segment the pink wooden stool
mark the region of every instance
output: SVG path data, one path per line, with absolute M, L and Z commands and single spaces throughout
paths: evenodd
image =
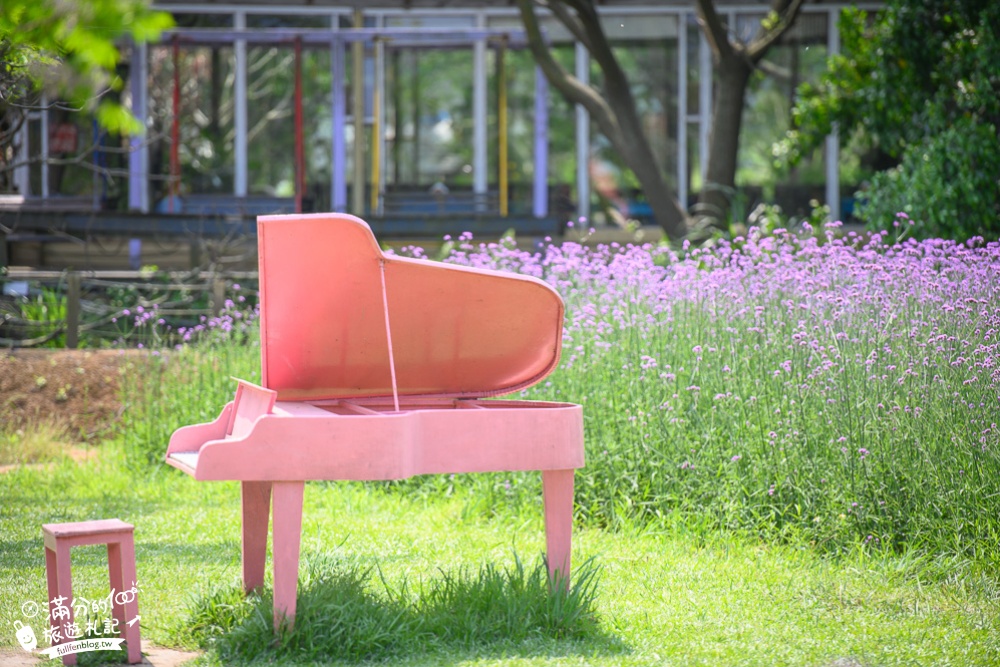
M 128 663 L 142 662 L 137 598 L 133 595 L 131 601 L 118 603 L 119 594 L 131 590 L 137 581 L 133 532 L 133 526 L 117 519 L 81 522 L 43 525 L 51 625 L 60 628 L 74 622 L 70 548 L 74 546 L 107 544 L 113 616 L 118 622 L 122 637 L 128 644 Z M 76 665 L 76 654 L 67 654 L 62 657 L 64 665 Z M 74 640 L 64 636 L 62 641 L 54 643 L 66 643 Z M 53 602 L 60 598 L 65 598 L 58 603 Z

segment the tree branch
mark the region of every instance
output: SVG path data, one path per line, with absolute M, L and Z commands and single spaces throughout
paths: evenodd
M 19 134 L 23 126 L 27 119 L 27 115 L 23 113 L 13 114 L 8 112 L 0 124 L 0 147 L 6 147 L 8 143 L 12 143 Z M 3 160 L 3 152 L 0 148 L 0 160 Z
M 605 86 L 619 82 L 626 82 L 627 78 L 612 50 L 601 25 L 600 18 L 591 1 L 567 0 L 567 4 L 575 8 L 586 31 L 588 38 L 588 51 L 597 62 L 605 74 Z M 616 91 L 608 90 L 613 105 L 618 99 L 617 95 L 631 95 L 626 84 L 623 90 Z
M 746 54 L 753 63 L 760 61 L 773 44 L 793 25 L 804 0 L 776 0 L 772 5 L 772 9 L 779 16 L 776 24 L 751 42 L 746 49 Z
M 553 2 L 546 0 L 540 0 L 540 4 L 547 9 L 562 23 L 575 39 L 584 45 L 588 51 L 591 50 L 590 41 L 579 19 L 567 10 L 563 3 L 557 0 Z
M 698 20 L 702 27 L 702 31 L 708 40 L 718 60 L 732 58 L 735 54 L 726 29 L 716 11 L 712 0 L 697 0 L 696 7 Z
M 536 61 L 551 85 L 557 89 L 571 102 L 583 106 L 613 144 L 621 145 L 622 141 L 621 129 L 608 103 L 592 89 L 568 73 L 553 57 L 542 37 L 532 0 L 517 0 L 528 41 L 529 47 Z
M 789 68 L 781 66 L 769 61 L 761 59 L 756 65 L 757 69 L 761 71 L 766 75 L 778 80 L 786 82 L 791 80 L 792 76 L 792 72 Z
M 93 166 L 91 158 L 92 154 L 97 151 L 109 154 L 127 155 L 135 152 L 137 148 L 133 146 L 121 147 L 103 145 L 93 142 L 70 157 L 61 158 L 39 154 L 15 161 L 5 163 L 0 160 L 0 174 L 10 172 L 20 167 L 38 164 L 47 164 L 51 166 L 62 166 L 75 165 L 110 176 L 118 175 L 127 176 L 129 171 L 105 167 Z M 149 133 L 140 145 L 146 147 L 153 145 L 157 142 L 168 138 L 168 134 L 164 132 L 155 134 Z

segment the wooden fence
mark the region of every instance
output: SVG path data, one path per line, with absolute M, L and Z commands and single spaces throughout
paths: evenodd
M 141 342 L 145 334 L 135 323 L 141 314 L 143 323 L 149 320 L 148 313 L 155 313 L 155 323 L 162 323 L 163 331 L 174 331 L 219 317 L 229 308 L 236 310 L 251 310 L 258 300 L 257 271 L 202 271 L 180 272 L 116 271 L 49 271 L 12 268 L 0 276 L 3 295 L 0 299 L 0 347 L 11 348 L 63 345 L 67 348 L 77 348 L 83 343 L 100 345 L 126 338 Z

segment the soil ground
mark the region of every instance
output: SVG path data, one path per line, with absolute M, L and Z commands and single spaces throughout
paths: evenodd
M 119 393 L 119 379 L 124 360 L 132 353 L 119 350 L 25 350 L 0 351 L 0 430 L 9 432 L 43 423 L 65 428 L 65 440 L 70 443 L 94 443 L 111 433 L 122 409 Z

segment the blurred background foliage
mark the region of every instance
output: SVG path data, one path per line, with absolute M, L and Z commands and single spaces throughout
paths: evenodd
M 892 219 L 896 212 L 906 212 L 915 222 L 913 233 L 920 237 L 968 238 L 976 235 L 995 236 L 1000 230 L 1000 139 L 996 130 L 1000 122 L 1000 5 L 984 0 L 918 2 L 914 0 L 891 0 L 876 15 L 857 9 L 845 10 L 840 21 L 842 53 L 831 57 L 819 82 L 800 85 L 791 129 L 775 147 L 775 156 L 784 166 L 794 165 L 823 143 L 825 135 L 837 127 L 842 145 L 851 142 L 865 146 L 865 161 L 877 171 L 858 194 L 857 215 L 871 227 Z
M 115 131 L 142 128 L 119 103 L 117 94 L 123 87 L 123 78 L 118 70 L 122 57 L 116 41 L 123 36 L 141 42 L 156 39 L 162 31 L 174 25 L 169 14 L 152 10 L 146 0 L 89 0 L 85 2 L 65 2 L 58 0 L 4 0 L 0 20 L 0 88 L 5 92 L 0 98 L 0 114 L 8 104 L 30 104 L 32 95 L 43 91 L 55 99 L 61 99 L 71 107 L 95 112 L 99 121 L 108 129 Z

